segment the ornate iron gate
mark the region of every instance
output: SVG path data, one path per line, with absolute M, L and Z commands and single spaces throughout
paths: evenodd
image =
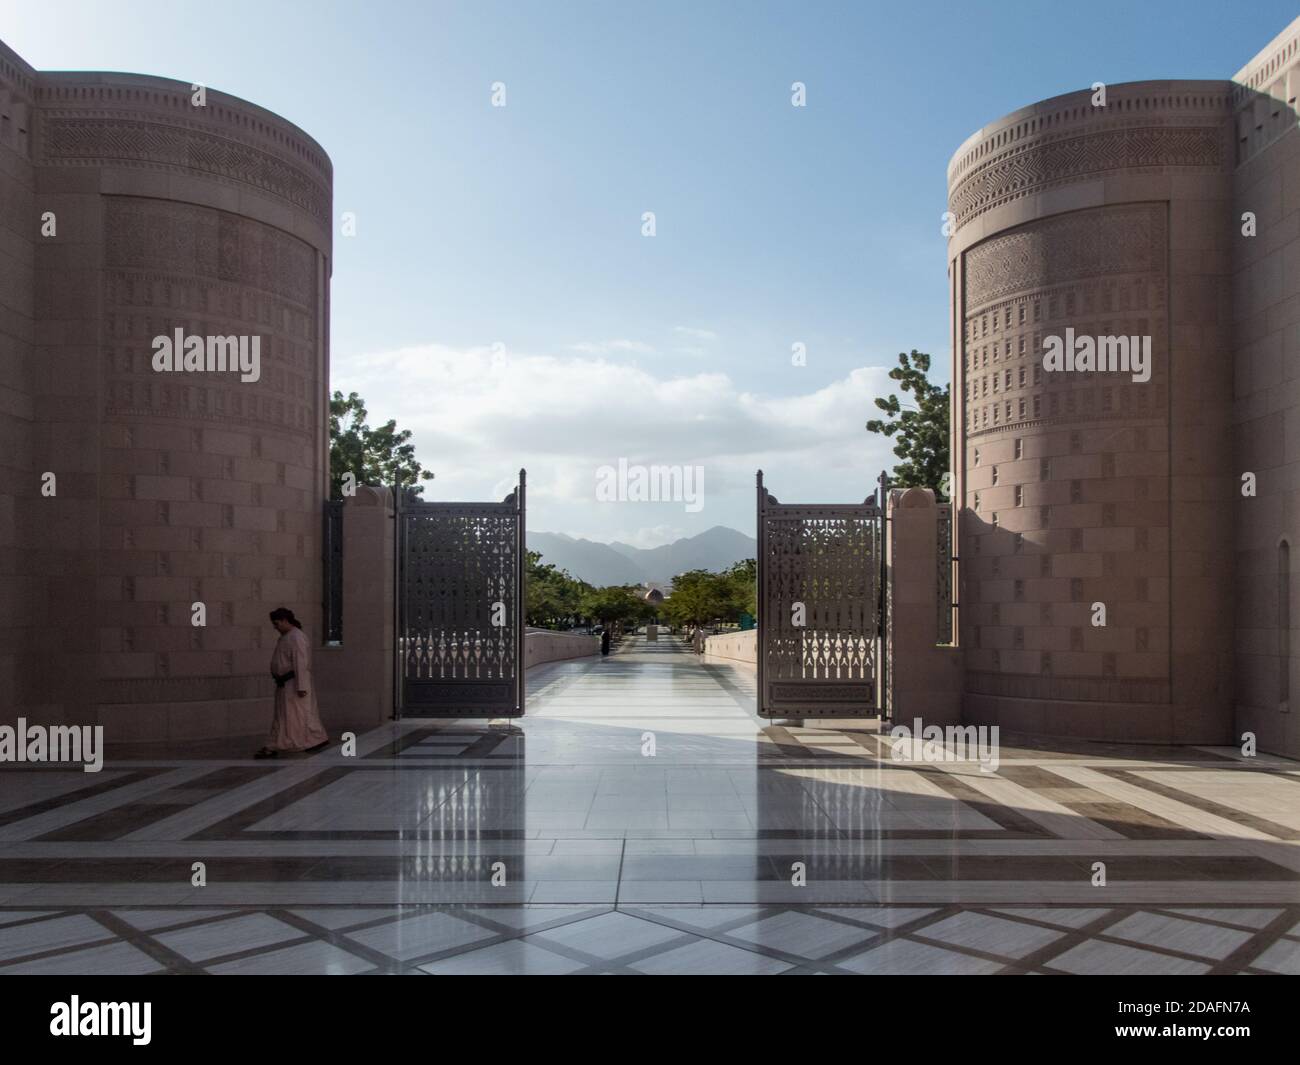
M 883 498 L 870 497 L 861 504 L 841 505 L 781 504 L 764 488 L 761 470 L 757 478 L 758 508 L 758 714 L 768 718 L 856 717 L 880 714 L 877 683 L 884 673 L 879 644 L 885 631 Z
M 525 473 L 521 469 L 517 489 L 500 503 L 452 503 L 399 500 L 397 508 L 398 610 L 397 647 L 400 688 L 399 717 L 512 717 L 524 714 Z

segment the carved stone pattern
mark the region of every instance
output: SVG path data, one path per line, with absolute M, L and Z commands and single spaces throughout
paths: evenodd
M 198 130 L 161 122 L 124 119 L 106 116 L 66 116 L 47 112 L 42 127 L 44 162 L 57 165 L 127 165 L 188 172 L 252 186 L 275 195 L 309 212 L 325 229 L 330 229 L 331 191 L 290 161 L 233 139 Z
M 108 415 L 176 417 L 242 425 L 271 426 L 306 436 L 315 435 L 316 390 L 314 344 L 297 343 L 267 326 L 217 314 L 196 314 L 184 307 L 172 312 L 164 300 L 134 306 L 124 298 L 134 279 L 129 273 L 105 273 L 105 313 L 103 331 L 105 410 Z M 179 328 L 196 335 L 256 334 L 261 336 L 260 380 L 244 383 L 235 372 L 159 373 L 152 368 L 152 337 Z M 176 276 L 166 280 L 174 293 L 193 288 L 194 279 Z
M 1131 477 L 1126 471 L 1168 447 L 1169 362 L 1167 288 L 1167 225 L 1165 204 L 1136 204 L 1091 209 L 1035 222 L 982 243 L 967 253 L 967 308 L 959 367 L 967 422 L 968 463 L 985 435 L 1013 432 L 1027 439 L 1075 425 L 1068 454 L 1096 465 L 1092 477 L 1106 484 L 1123 477 L 1129 494 L 1116 503 L 1087 491 L 1096 485 L 1078 474 L 1054 496 L 1044 494 L 1047 479 L 1060 470 L 1014 459 L 1004 443 L 998 476 L 967 492 L 964 545 L 970 548 L 962 591 L 962 623 L 968 634 L 966 690 L 993 696 L 1091 702 L 1161 703 L 1168 700 L 1168 626 L 1151 628 L 1151 646 L 1138 646 L 1134 627 L 1114 623 L 1103 640 L 1080 628 L 1087 604 L 1101 599 L 1122 618 L 1125 605 L 1140 611 L 1149 601 L 1131 573 L 1168 573 L 1168 485 L 1159 477 Z M 1062 334 L 1069 325 L 1080 335 L 1151 335 L 1153 360 L 1151 380 L 1142 384 L 1121 373 L 1041 373 L 1042 348 L 1032 338 Z M 1096 569 L 1065 584 L 1056 574 L 1056 561 L 1074 555 Z M 1043 608 L 1031 648 L 1024 629 L 1026 612 L 1014 605 L 1029 602 Z M 1097 527 L 1120 539 L 1107 546 L 1086 546 L 1084 537 Z M 1001 406 L 1000 425 L 973 416 Z M 1012 493 L 1017 487 L 1038 495 L 1029 506 Z M 1126 676 L 1115 676 L 1116 652 L 1124 655 Z M 1016 558 L 1015 535 L 1023 534 L 1026 558 Z M 1053 674 L 1048 648 L 1059 649 Z M 996 374 L 1002 386 L 984 391 Z M 1019 339 L 1030 338 L 1022 355 Z
M 179 272 L 238 284 L 276 294 L 305 308 L 314 308 L 316 301 L 316 267 L 314 250 L 304 242 L 266 224 L 217 209 L 158 200 L 129 197 L 107 197 L 105 203 L 104 239 L 106 267 L 130 267 Z
M 965 256 L 966 302 L 968 314 L 998 298 L 1030 289 L 1039 289 L 1084 278 L 1164 269 L 1167 243 L 1165 209 L 1145 204 L 1075 212 L 1039 221 L 1008 234 L 991 238 L 968 251 Z
M 950 194 L 949 209 L 953 212 L 957 229 L 981 213 L 1001 204 L 1048 188 L 1113 172 L 1141 168 L 1177 167 L 1218 168 L 1224 165 L 1224 135 L 1222 125 L 1142 127 L 1105 130 L 1045 140 L 1028 147 L 1016 147 L 989 160 L 963 180 Z
M 305 243 L 264 224 L 211 208 L 140 198 L 106 197 L 103 345 L 105 356 L 105 409 L 108 416 L 156 416 L 276 428 L 311 438 L 317 421 L 315 252 Z M 152 369 L 152 338 L 179 329 L 194 335 L 260 335 L 260 380 L 244 383 L 235 372 L 159 373 Z

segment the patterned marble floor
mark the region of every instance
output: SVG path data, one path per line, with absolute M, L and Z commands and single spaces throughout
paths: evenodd
M 6 765 L 0 775 L 0 973 L 286 972 L 795 973 L 1300 973 L 1300 764 L 1226 749 L 1035 743 L 1004 735 L 995 773 L 969 761 L 897 764 L 872 728 L 774 726 L 753 716 L 754 674 L 734 664 L 700 661 L 671 642 L 631 642 L 610 658 L 556 663 L 530 671 L 528 716 L 513 723 L 402 722 L 362 735 L 355 758 L 337 750 L 268 764 L 249 760 L 246 749 L 213 744 L 168 754 L 113 749 L 101 774 Z M 206 885 L 192 885 L 194 863 L 203 863 Z

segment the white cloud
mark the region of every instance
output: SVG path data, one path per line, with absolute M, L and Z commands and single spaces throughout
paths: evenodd
M 617 352 L 628 352 L 638 354 L 653 354 L 655 349 L 651 346 L 642 342 L 626 339 L 616 339 L 600 342 L 584 342 L 570 346 L 569 350 L 584 354 L 595 355 Z
M 681 326 L 675 326 L 674 331 L 698 340 L 712 341 L 718 339 L 718 334 L 712 330 Z
M 430 344 L 336 360 L 331 388 L 360 392 L 367 402 L 373 425 L 395 417 L 400 428 L 412 430 L 419 460 L 438 475 L 425 490 L 430 499 L 497 499 L 510 489 L 521 465 L 528 467 L 530 526 L 609 541 L 631 526 L 645 544 L 671 525 L 671 540 L 717 524 L 752 529 L 754 470 L 764 468 L 768 486 L 784 501 L 850 501 L 863 497 L 881 468 L 893 465 L 889 442 L 866 432 L 864 424 L 876 411 L 872 400 L 894 388 L 885 367 L 863 367 L 808 392 L 798 392 L 807 370 L 790 367 L 788 395 L 768 395 L 742 389 L 724 372 L 678 372 L 578 354 L 493 354 L 488 348 L 460 349 Z M 596 470 L 623 457 L 629 464 L 703 466 L 705 509 L 686 517 L 680 503 L 598 503 L 595 494 Z

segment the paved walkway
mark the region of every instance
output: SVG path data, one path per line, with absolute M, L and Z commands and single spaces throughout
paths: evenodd
M 1300 764 L 1267 757 L 1244 759 L 1234 750 L 1083 744 L 1042 749 L 1004 737 L 996 773 L 969 761 L 897 764 L 873 731 L 771 726 L 753 716 L 754 674 L 730 663 L 701 662 L 672 642 L 635 640 L 613 656 L 546 665 L 530 672 L 528 717 L 501 727 L 461 722 L 403 722 L 362 735 L 356 759 L 330 752 L 270 764 L 188 750 L 173 758 L 111 760 L 101 774 L 7 765 L 0 774 L 0 972 L 956 972 L 1300 973 Z M 193 862 L 204 862 L 207 886 L 191 886 Z

